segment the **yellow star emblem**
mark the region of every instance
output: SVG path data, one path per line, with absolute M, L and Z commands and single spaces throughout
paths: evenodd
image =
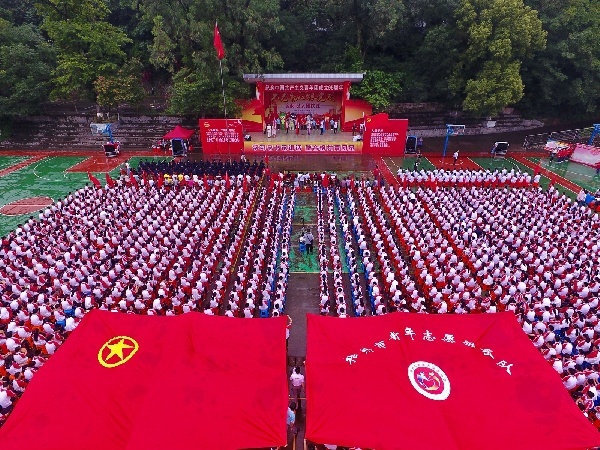
M 121 365 L 130 360 L 137 351 L 139 347 L 138 343 L 133 338 L 126 336 L 116 336 L 107 341 L 101 348 L 98 353 L 98 360 L 101 365 L 108 368 L 112 368 Z

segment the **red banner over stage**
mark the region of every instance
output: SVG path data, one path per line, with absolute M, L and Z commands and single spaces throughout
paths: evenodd
M 360 154 L 362 150 L 362 142 L 333 144 L 329 143 L 325 144 L 312 144 L 305 143 L 283 144 L 260 143 L 244 142 L 244 153 L 249 154 L 261 155 L 270 154 L 283 154 L 287 155 L 300 154 L 318 154 L 325 155 Z
M 202 147 L 202 152 L 206 154 L 227 154 L 232 153 L 236 154 L 242 152 L 244 144 L 243 137 L 242 120 L 238 119 L 199 119 L 199 125 Z
M 389 119 L 387 114 L 381 113 L 366 118 L 366 126 L 363 141 L 363 150 L 365 153 L 383 156 L 403 156 L 406 143 L 406 138 L 408 127 L 408 119 Z
M 535 348 L 520 327 L 512 313 L 469 315 L 428 315 L 399 313 L 357 320 L 309 315 L 307 347 L 307 438 L 314 442 L 379 449 L 505 449 L 509 448 L 584 449 L 600 445 L 600 434 L 575 405 L 558 375 Z
M 262 321 L 236 320 L 193 313 L 171 317 L 140 316 L 96 310 L 90 312 L 63 345 L 34 377 L 6 423 L 0 430 L 0 449 L 176 449 L 203 448 L 235 449 L 279 446 L 286 444 L 286 426 L 285 417 L 288 397 L 286 375 L 285 336 L 286 318 L 276 318 Z

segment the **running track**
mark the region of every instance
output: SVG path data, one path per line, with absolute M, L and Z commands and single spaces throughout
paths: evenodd
M 539 165 L 522 156 L 512 156 L 513 159 L 522 164 L 533 170 L 534 172 L 539 171 L 541 175 L 543 175 L 550 179 L 553 183 L 558 184 L 566 188 L 575 193 L 578 193 L 582 188 L 576 184 L 561 176 L 553 172 L 543 168 Z

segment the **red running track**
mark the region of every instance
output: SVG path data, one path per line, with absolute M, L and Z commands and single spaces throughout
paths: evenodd
M 396 185 L 398 182 L 395 175 L 391 170 L 387 164 L 382 157 L 374 157 L 375 162 L 377 165 L 387 185 Z

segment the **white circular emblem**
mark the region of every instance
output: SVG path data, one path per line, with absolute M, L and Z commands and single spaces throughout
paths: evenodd
M 411 383 L 417 392 L 430 399 L 435 400 L 446 400 L 450 394 L 450 383 L 448 378 L 444 372 L 437 365 L 424 361 L 418 361 L 411 364 L 408 368 L 408 376 Z

